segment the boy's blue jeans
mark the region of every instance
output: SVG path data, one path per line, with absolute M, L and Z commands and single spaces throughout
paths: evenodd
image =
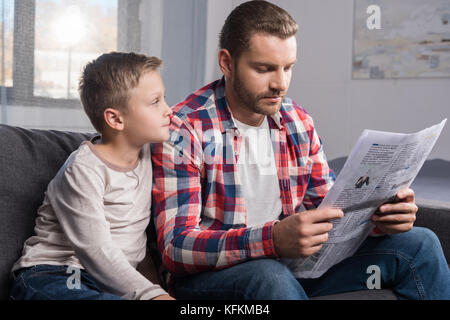
M 13 282 L 10 294 L 10 300 L 119 300 L 120 296 L 104 292 L 100 289 L 94 280 L 86 271 L 78 269 L 79 273 L 74 272 L 66 266 L 40 265 L 18 270 L 13 273 Z M 75 279 L 74 276 L 78 277 L 79 274 L 79 279 Z
M 368 279 L 373 275 L 373 271 L 368 272 L 368 267 L 373 266 L 379 267 L 381 279 L 381 288 L 391 288 L 399 299 L 450 299 L 450 271 L 437 236 L 427 228 L 414 227 L 411 231 L 399 234 L 379 237 L 368 237 L 355 254 L 334 266 L 318 279 L 296 279 L 287 267 L 275 259 L 262 259 L 245 262 L 223 270 L 182 277 L 178 277 L 174 279 L 173 293 L 177 299 L 275 300 L 276 299 L 289 300 L 308 299 L 308 297 L 320 296 L 358 290 L 368 289 Z

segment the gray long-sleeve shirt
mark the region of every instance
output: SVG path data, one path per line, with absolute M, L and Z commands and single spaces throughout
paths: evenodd
M 34 235 L 25 242 L 21 258 L 14 265 L 11 271 L 40 264 L 61 265 L 69 265 L 84 269 L 94 278 L 102 289 L 120 296 L 124 299 L 150 299 L 166 293 L 161 287 L 152 283 L 136 270 L 137 265 L 145 258 L 147 237 L 145 231 L 150 219 L 152 177 L 151 152 L 149 144 L 143 147 L 139 161 L 132 167 L 118 167 L 101 158 L 91 142 L 83 142 L 79 149 L 73 152 L 48 186 L 44 201 L 38 211 Z

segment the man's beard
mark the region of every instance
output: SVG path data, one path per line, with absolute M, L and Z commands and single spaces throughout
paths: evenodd
M 244 84 L 240 79 L 239 75 L 236 69 L 234 71 L 233 88 L 235 92 L 237 97 L 241 100 L 241 103 L 254 112 L 259 114 L 266 115 L 272 115 L 278 112 L 281 107 L 282 101 L 275 103 L 264 103 L 262 100 L 263 98 L 273 96 L 280 96 L 282 92 L 278 91 L 270 91 L 260 94 L 253 94 L 246 88 Z

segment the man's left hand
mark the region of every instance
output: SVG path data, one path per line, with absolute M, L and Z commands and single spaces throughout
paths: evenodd
M 405 232 L 411 230 L 416 219 L 416 215 L 418 208 L 415 202 L 415 195 L 413 190 L 408 188 L 402 190 L 397 193 L 398 203 L 390 203 L 381 205 L 376 213 L 372 216 L 372 220 L 380 231 L 386 234 L 393 234 Z

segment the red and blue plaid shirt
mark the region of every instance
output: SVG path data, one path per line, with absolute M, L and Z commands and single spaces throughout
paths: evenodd
M 174 107 L 170 140 L 153 146 L 154 185 L 152 206 L 157 233 L 157 242 L 164 266 L 173 274 L 177 275 L 225 268 L 250 259 L 266 257 L 276 257 L 272 236 L 274 221 L 262 221 L 259 226 L 246 227 L 246 207 L 239 179 L 237 162 L 242 139 L 234 122 L 225 98 L 225 82 L 223 78 L 202 88 Z M 335 181 L 335 176 L 328 166 L 320 139 L 315 129 L 311 116 L 291 99 L 285 98 L 278 113 L 268 117 L 278 174 L 282 205 L 281 219 L 299 212 L 302 204 L 307 209 L 314 209 L 319 205 Z

